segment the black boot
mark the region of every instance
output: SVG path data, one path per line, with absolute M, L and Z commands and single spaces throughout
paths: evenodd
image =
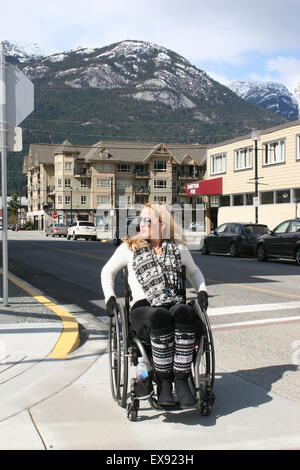
M 159 376 L 158 385 L 158 404 L 161 406 L 175 406 L 176 403 L 172 392 L 172 378 L 170 375 L 169 377 L 165 376 Z
M 191 391 L 188 381 L 189 375 L 187 374 L 175 374 L 175 379 L 174 383 L 175 385 L 175 389 L 181 408 L 187 408 L 192 407 L 196 405 L 197 401 L 195 397 Z

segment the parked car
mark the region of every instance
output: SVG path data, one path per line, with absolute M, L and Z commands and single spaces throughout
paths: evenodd
M 69 241 L 72 237 L 72 239 L 75 240 L 78 238 L 84 238 L 87 240 L 96 240 L 97 238 L 97 234 L 95 225 L 93 222 L 85 221 L 76 221 L 71 224 L 68 228 L 67 233 L 67 238 Z
M 23 226 L 23 225 L 18 223 L 16 226 L 16 229 L 17 231 L 22 230 Z
M 10 230 L 14 231 L 15 230 L 15 226 L 14 223 L 8 222 L 7 225 L 7 229 Z
M 280 224 L 273 230 L 267 234 L 262 236 L 257 240 L 256 251 L 257 259 L 260 261 L 265 261 L 269 258 L 273 257 L 278 258 L 282 258 L 295 259 L 297 264 L 300 265 L 300 218 L 296 218 L 294 219 L 286 220 Z
M 121 240 L 122 238 L 126 238 L 128 236 L 134 236 L 137 232 L 138 234 L 139 230 L 140 218 L 137 216 L 128 216 L 125 223 L 120 222 L 120 224 L 117 224 L 116 229 L 115 227 L 113 242 L 115 246 L 119 246 L 121 244 Z
M 268 227 L 263 224 L 239 223 L 225 223 L 221 225 L 210 234 L 205 237 L 203 242 L 202 253 L 203 255 L 207 255 L 211 252 L 228 253 L 233 257 L 239 256 L 241 254 L 255 255 L 256 244 L 257 238 L 264 234 L 268 234 Z
M 45 235 L 54 237 L 55 236 L 67 236 L 67 230 L 68 230 L 67 226 L 61 223 L 56 223 L 58 224 L 52 224 L 48 225 L 45 231 Z

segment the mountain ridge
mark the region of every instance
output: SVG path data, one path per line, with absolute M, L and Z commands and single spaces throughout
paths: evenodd
M 191 64 L 188 60 L 165 47 L 142 41 L 126 40 L 99 48 L 81 47 L 68 51 L 45 56 L 28 56 L 20 61 L 14 55 L 13 62 L 33 81 L 35 88 L 35 111 L 22 123 L 23 133 L 24 155 L 31 143 L 62 143 L 66 138 L 74 144 L 91 145 L 100 140 L 141 141 L 176 143 L 196 143 L 205 144 L 214 143 L 249 133 L 254 128 L 264 128 L 287 122 L 278 116 L 240 98 L 233 91 L 211 78 L 207 73 Z M 18 180 L 17 186 L 24 188 L 24 177 Z M 13 171 L 12 171 L 11 187 L 13 184 Z

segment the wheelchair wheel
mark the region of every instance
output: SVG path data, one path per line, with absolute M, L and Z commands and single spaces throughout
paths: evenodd
M 197 350 L 195 350 L 195 359 L 192 366 L 191 386 L 198 400 L 198 408 L 200 413 L 204 416 L 209 415 L 215 399 L 215 396 L 212 391 L 213 389 L 215 377 L 215 356 L 213 338 L 209 319 L 207 313 L 201 310 L 197 302 L 194 307 L 202 321 L 203 335 L 201 339 Z
M 111 390 L 113 398 L 120 406 L 125 407 L 127 400 L 128 378 L 128 332 L 127 323 L 123 307 L 119 304 L 119 312 L 115 313 L 114 317 L 110 319 L 109 336 L 109 355 L 110 377 Z

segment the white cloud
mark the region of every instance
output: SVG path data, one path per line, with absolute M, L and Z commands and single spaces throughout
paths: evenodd
M 300 0 L 252 0 L 248 2 L 237 0 L 184 0 L 117 0 L 53 0 L 49 1 L 31 0 L 10 0 L 1 11 L 0 23 L 1 39 L 15 40 L 20 43 L 38 42 L 46 53 L 54 53 L 84 45 L 95 47 L 102 47 L 126 39 L 133 39 L 149 41 L 169 48 L 185 57 L 200 68 L 206 63 L 211 71 L 218 63 L 216 80 L 226 84 L 229 65 L 235 68 L 235 78 L 239 79 L 239 72 L 250 64 L 252 69 L 247 72 L 251 78 L 281 81 L 291 87 L 300 75 L 299 68 L 299 59 L 295 58 L 299 52 L 300 36 L 299 20 L 300 14 Z M 226 69 L 222 72 L 222 64 L 227 65 Z M 260 60 L 254 61 L 256 53 Z
M 294 90 L 296 84 L 300 82 L 300 59 L 293 57 L 287 57 L 279 56 L 279 57 L 271 59 L 270 58 L 267 64 L 267 67 L 270 72 L 275 72 L 278 76 L 281 82 L 285 83 L 290 90 Z
M 9 0 L 1 14 L 0 27 L 3 38 L 47 43 L 49 48 L 62 50 L 74 47 L 79 44 L 87 44 L 100 47 L 124 39 L 141 39 L 164 45 L 180 53 L 200 66 L 201 61 L 215 60 L 224 61 L 235 65 L 244 63 L 247 59 L 246 54 L 253 51 L 258 51 L 263 54 L 273 54 L 280 50 L 291 49 L 299 45 L 299 28 L 300 2 L 296 0 L 252 0 L 251 3 L 238 0 L 212 0 L 208 2 L 204 0 L 154 0 L 150 2 L 146 0 L 113 0 L 109 2 L 102 0 L 54 0 L 42 2 L 38 0 Z

